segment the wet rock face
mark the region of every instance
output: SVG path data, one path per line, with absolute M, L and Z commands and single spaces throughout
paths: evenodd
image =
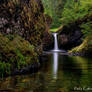
M 66 34 L 62 34 L 58 37 L 61 37 L 59 39 L 62 45 L 65 44 L 69 43 L 68 42 L 68 36 Z
M 43 42 L 42 43 L 44 52 L 45 51 L 52 50 L 54 47 L 54 41 L 52 33 L 48 30 L 50 29 L 52 23 L 52 19 L 49 15 L 45 14 L 46 24 L 46 30 L 43 35 Z
M 42 3 L 41 0 L 34 0 L 37 2 L 41 12 L 44 12 L 44 8 Z
M 48 32 L 46 32 L 44 33 L 43 46 L 43 50 L 45 51 L 52 50 L 54 47 L 54 39 L 52 34 Z
M 82 40 L 81 41 L 82 35 L 82 33 L 80 29 L 76 29 L 75 28 L 71 29 L 66 29 L 62 30 L 62 31 L 59 36 L 59 44 L 60 48 L 68 50 L 72 48 L 81 44 Z
M 0 32 L 5 35 L 10 34 L 17 34 L 29 41 L 32 45 L 37 46 L 42 44 L 43 34 L 46 30 L 46 23 L 44 13 L 43 15 L 44 10 L 43 6 L 40 0 L 5 0 L 5 1 L 4 0 L 1 4 L 0 2 L 0 13 L 1 11 L 0 16 Z M 7 4 L 6 2 L 7 1 Z
M 0 3 L 0 4 L 0 32 L 5 35 L 13 34 L 17 34 L 22 37 L 26 39 L 25 40 L 29 41 L 30 43 L 36 47 L 37 48 L 35 48 L 38 53 L 41 53 L 42 52 L 42 48 L 48 49 L 46 48 L 51 48 L 52 41 L 52 37 L 48 31 L 51 23 L 52 21 L 51 17 L 47 16 L 49 15 L 44 15 L 44 10 L 41 0 L 10 0 L 6 1 L 2 3 Z M 7 5 L 5 2 L 7 1 Z
M 47 22 L 48 27 L 51 27 L 52 21 L 53 21 L 51 17 L 49 15 L 45 14 L 46 20 L 46 24 Z

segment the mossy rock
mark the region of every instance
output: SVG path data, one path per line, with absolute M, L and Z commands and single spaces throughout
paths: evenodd
M 33 45 L 30 45 L 30 43 L 19 36 L 17 35 L 16 34 L 12 40 L 11 40 L 7 37 L 2 35 L 1 33 L 0 35 L 0 73 L 1 71 L 0 76 L 1 76 L 9 74 L 15 70 L 16 69 L 20 69 L 32 64 L 36 62 L 38 62 L 38 57 L 37 53 L 36 53 Z
M 2 33 L 6 35 L 9 34 L 17 34 L 21 36 L 25 39 L 29 41 L 30 43 L 36 47 L 42 44 L 43 35 L 46 30 L 46 19 L 44 14 L 43 11 L 44 10 L 42 4 L 41 0 L 8 0 L 6 4 L 6 2 L 6 0 L 5 1 L 5 2 L 1 3 L 0 4 L 0 13 L 1 11 L 0 15 L 1 25 L 0 25 L 2 28 L 0 31 Z
M 81 45 L 76 47 L 69 51 L 69 53 L 76 53 L 74 54 L 79 53 L 80 53 L 86 56 L 92 56 L 92 36 L 90 35 L 87 37 L 86 37 Z

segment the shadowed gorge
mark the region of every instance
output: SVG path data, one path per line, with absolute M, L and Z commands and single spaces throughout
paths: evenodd
M 91 92 L 92 90 L 92 0 L 0 0 L 0 92 Z

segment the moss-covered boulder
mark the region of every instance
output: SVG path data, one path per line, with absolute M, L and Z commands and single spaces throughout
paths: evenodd
M 76 55 L 76 54 L 86 56 L 92 56 L 92 36 L 91 35 L 87 37 L 86 37 L 82 44 L 81 45 L 74 48 L 70 51 L 68 52 L 71 53 L 72 53 Z
M 15 71 L 16 70 L 18 70 L 28 66 L 29 65 L 34 64 L 32 63 L 38 62 L 38 57 L 37 53 L 36 53 L 33 45 L 30 45 L 30 43 L 19 36 L 15 35 L 16 36 L 12 35 L 10 37 L 10 35 L 6 37 L 7 36 L 3 36 L 1 33 L 0 35 L 0 76 L 3 76 L 8 75 Z

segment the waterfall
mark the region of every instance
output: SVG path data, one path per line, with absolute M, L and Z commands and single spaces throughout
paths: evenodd
M 59 51 L 58 44 L 57 33 L 53 33 L 54 39 L 54 51 Z
M 58 53 L 57 52 L 59 51 L 58 44 L 57 34 L 58 35 L 57 33 L 53 33 L 54 39 L 54 50 L 52 51 L 57 51 L 53 53 L 53 78 L 56 79 L 57 79 L 57 75 L 58 67 Z
M 58 33 L 52 33 L 52 34 L 54 38 L 54 49 L 50 51 L 60 52 L 65 53 L 67 51 L 60 49 L 59 49 L 58 45 L 58 41 L 57 37 Z
M 65 53 L 65 51 L 64 50 L 60 50 L 58 47 L 58 41 L 57 37 L 58 33 L 52 33 L 54 38 L 54 49 L 50 51 L 53 51 L 53 78 L 56 79 L 57 79 L 58 66 L 58 61 L 59 57 L 57 56 L 59 56 L 59 52 L 62 53 L 60 52 Z

